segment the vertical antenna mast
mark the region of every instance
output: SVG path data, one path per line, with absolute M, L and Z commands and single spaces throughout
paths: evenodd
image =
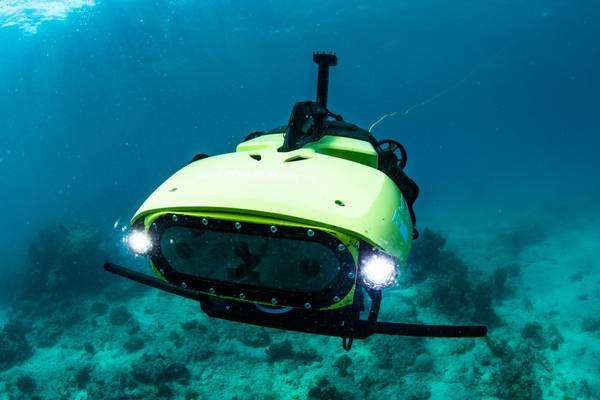
M 313 55 L 313 61 L 318 64 L 317 98 L 316 102 L 320 104 L 323 108 L 327 109 L 328 88 L 329 74 L 329 70 L 330 66 L 337 66 L 337 58 L 335 54 L 325 53 L 321 53 L 315 52 Z

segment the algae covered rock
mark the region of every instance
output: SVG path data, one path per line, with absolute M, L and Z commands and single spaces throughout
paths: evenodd
M 322 359 L 315 350 L 302 350 L 298 351 L 294 349 L 291 341 L 287 339 L 285 341 L 272 343 L 269 347 L 264 350 L 267 356 L 267 361 L 270 363 L 286 360 L 291 360 L 302 363 L 310 363 L 315 361 L 319 361 Z
M 207 327 L 196 320 L 190 320 L 181 324 L 181 327 L 184 332 L 196 335 L 200 335 L 204 334 L 208 332 L 208 328 Z
M 241 342 L 250 347 L 258 348 L 265 347 L 271 344 L 271 337 L 266 330 L 259 328 L 252 328 L 248 330 L 247 334 L 239 337 L 238 338 Z
M 119 305 L 111 310 L 109 314 L 109 322 L 114 326 L 121 326 L 125 324 L 132 318 L 132 314 L 129 311 L 125 305 Z
M 544 333 L 543 328 L 538 322 L 530 322 L 523 327 L 521 331 L 521 337 L 533 345 L 537 347 L 542 347 L 545 341 Z
M 352 365 L 353 361 L 348 355 L 344 354 L 343 354 L 335 361 L 334 366 L 338 369 L 338 373 L 341 377 L 345 377 L 348 376 L 348 368 Z
M 351 393 L 343 392 L 339 390 L 331 383 L 327 377 L 321 377 L 315 384 L 314 386 L 309 389 L 308 394 L 308 399 L 313 400 L 347 400 L 354 399 L 354 397 Z
M 182 384 L 188 384 L 191 378 L 191 374 L 187 367 L 182 363 L 177 362 L 160 354 L 155 354 L 145 353 L 137 362 L 133 363 L 131 370 L 132 377 L 139 382 L 147 384 L 153 384 L 157 382 L 176 382 Z
M 293 353 L 294 353 L 291 341 L 285 340 L 281 342 L 272 343 L 265 351 L 267 356 L 267 359 L 270 363 L 293 358 Z
M 29 375 L 19 375 L 15 382 L 15 386 L 17 387 L 19 391 L 25 395 L 30 395 L 36 390 L 37 384 L 35 380 Z
M 132 336 L 131 336 L 124 342 L 123 347 L 127 353 L 134 353 L 144 348 L 146 343 L 145 339 L 139 336 L 135 335 L 134 335 Z
M 428 373 L 434 370 L 434 362 L 431 356 L 427 353 L 420 353 L 417 357 L 413 366 L 414 371 L 422 373 Z

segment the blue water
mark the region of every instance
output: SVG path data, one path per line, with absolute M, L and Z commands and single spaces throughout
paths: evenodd
M 9 309 L 31 247 L 42 227 L 85 223 L 119 242 L 119 230 L 150 192 L 197 153 L 215 154 L 230 151 L 250 132 L 286 124 L 294 101 L 314 99 L 316 69 L 310 58 L 314 50 L 335 50 L 340 64 L 331 71 L 329 108 L 365 128 L 384 114 L 398 111 L 375 128 L 375 136 L 395 138 L 409 149 L 408 172 L 422 187 L 416 209 L 420 225 L 444 232 L 452 246 L 476 268 L 489 273 L 497 264 L 493 238 L 514 227 L 541 225 L 547 239 L 517 261 L 525 265 L 518 287 L 534 305 L 534 314 L 505 316 L 504 339 L 518 349 L 521 329 L 527 318 L 543 321 L 551 311 L 559 312 L 558 329 L 566 329 L 560 355 L 543 348 L 555 376 L 538 376 L 546 398 L 599 398 L 600 352 L 585 358 L 579 375 L 563 376 L 587 345 L 599 352 L 599 328 L 579 331 L 582 321 L 597 318 L 591 311 L 600 309 L 598 253 L 600 184 L 600 99 L 600 4 L 586 0 L 453 2 L 343 1 L 123 1 L 81 0 L 47 1 L 8 0 L 0 3 L 0 207 L 3 213 L 0 253 L 2 257 L 0 301 Z M 429 349 L 437 366 L 434 374 L 410 375 L 397 387 L 371 389 L 381 395 L 397 395 L 403 386 L 427 385 L 431 398 L 450 398 L 444 365 L 454 365 L 452 356 Z M 511 397 L 506 391 L 483 392 L 485 377 L 495 373 L 497 365 L 484 364 L 479 368 L 483 381 L 453 379 L 465 396 Z M 306 398 L 308 384 L 254 389 L 259 398 Z M 37 383 L 40 398 L 87 395 L 99 374 L 90 383 L 63 387 L 58 395 L 50 387 Z M 38 363 L 34 357 L 0 373 L 9 383 Z M 215 398 L 243 398 L 244 387 L 214 386 Z M 232 346 L 227 360 L 244 359 L 249 351 Z M 0 390 L 15 396 L 33 396 L 6 383 Z M 35 357 L 52 360 L 53 346 L 38 349 Z M 356 371 L 354 396 L 360 399 L 362 384 Z M 500 314 L 509 300 L 520 304 L 521 294 L 496 306 Z M 519 322 L 514 339 L 505 326 Z M 326 365 L 318 362 L 309 369 L 326 372 Z M 554 283 L 539 284 L 543 276 L 555 276 Z M 554 309 L 544 309 L 548 298 L 555 298 Z M 125 369 L 138 359 L 119 361 Z M 327 344 L 341 354 L 337 340 Z M 192 371 L 192 380 L 207 378 Z M 174 398 L 183 393 L 175 383 Z M 568 278 L 581 270 L 584 278 Z M 544 291 L 555 287 L 554 296 Z

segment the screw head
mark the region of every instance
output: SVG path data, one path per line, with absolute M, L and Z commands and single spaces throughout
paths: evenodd
M 338 251 L 344 251 L 346 249 L 345 245 L 341 244 L 340 243 L 337 247 Z
M 270 227 L 270 231 L 273 233 L 276 233 L 278 229 L 277 228 L 275 225 L 273 225 Z
M 178 216 L 174 214 L 173 216 L 172 214 L 172 218 L 173 222 L 177 222 L 178 220 Z
M 310 237 L 313 237 L 315 233 L 314 232 L 312 229 L 308 229 L 307 231 L 307 235 Z
M 333 301 L 336 303 L 340 301 L 340 298 L 338 296 L 334 296 Z
M 307 302 L 308 303 L 305 303 L 304 307 L 306 308 L 304 309 L 309 309 L 311 308 L 311 304 Z
M 211 294 L 215 294 L 216 292 L 214 288 L 209 288 L 209 293 Z
M 353 279 L 355 278 L 355 274 L 352 272 L 351 272 L 347 274 L 348 278 Z
M 235 225 L 235 228 L 239 230 L 239 228 L 240 230 L 242 226 L 240 222 L 235 222 L 234 227 Z
M 240 293 L 239 298 L 243 300 L 246 298 L 244 293 Z
M 184 282 L 182 282 L 181 285 L 182 288 L 186 289 L 187 288 L 187 284 Z
M 275 305 L 277 304 L 277 300 L 276 298 L 272 298 L 271 300 L 271 304 Z
M 202 221 L 201 219 L 202 224 L 206 226 L 207 224 L 208 226 L 208 220 L 206 218 L 202 218 Z

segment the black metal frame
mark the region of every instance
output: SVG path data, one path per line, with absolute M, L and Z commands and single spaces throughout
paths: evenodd
M 289 313 L 275 315 L 262 312 L 253 304 L 233 300 L 223 299 L 173 285 L 152 276 L 125 267 L 110 263 L 105 263 L 103 268 L 107 271 L 129 279 L 161 290 L 199 302 L 203 311 L 211 317 L 261 326 L 316 334 L 343 337 L 343 347 L 348 350 L 351 348 L 353 339 L 364 339 L 374 334 L 425 337 L 466 338 L 483 337 L 487 335 L 487 326 L 461 326 L 414 324 L 383 322 L 377 321 L 382 292 L 365 289 L 372 302 L 368 320 L 360 320 L 360 313 L 363 304 L 362 285 L 357 284 L 354 304 L 335 310 L 312 310 L 292 309 Z
M 271 225 L 260 224 L 240 221 L 240 229 L 236 228 L 236 221 L 211 218 L 204 218 L 174 213 L 168 213 L 161 216 L 154 221 L 149 232 L 154 245 L 149 257 L 155 266 L 165 278 L 169 282 L 177 286 L 212 294 L 255 302 L 272 304 L 272 299 L 276 299 L 276 304 L 285 306 L 305 308 L 308 303 L 312 309 L 329 307 L 335 303 L 334 298 L 343 299 L 351 290 L 356 281 L 356 271 L 354 259 L 348 249 L 344 246 L 344 250 L 338 250 L 338 246 L 344 244 L 331 234 L 312 228 L 313 236 L 307 236 L 307 228 L 302 228 L 278 225 L 276 233 L 271 232 Z M 169 228 L 174 226 L 185 227 L 225 232 L 250 234 L 258 236 L 283 238 L 303 241 L 318 242 L 329 248 L 338 260 L 339 270 L 337 279 L 330 288 L 317 292 L 298 292 L 261 287 L 240 283 L 235 283 L 203 278 L 183 273 L 176 270 L 171 266 L 162 253 L 160 243 L 162 233 Z M 202 221 L 207 221 L 206 226 Z

